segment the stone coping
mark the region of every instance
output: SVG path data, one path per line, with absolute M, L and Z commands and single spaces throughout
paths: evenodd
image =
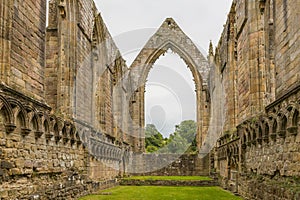
M 135 186 L 200 186 L 204 187 L 219 186 L 218 182 L 214 180 L 141 180 L 129 179 L 131 180 L 125 179 L 121 179 L 120 184 L 120 185 Z

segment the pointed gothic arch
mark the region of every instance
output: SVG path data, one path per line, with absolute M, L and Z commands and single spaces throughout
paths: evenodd
M 132 80 L 133 94 L 135 101 L 133 102 L 134 112 L 131 117 L 132 117 L 134 124 L 133 133 L 135 137 L 135 150 L 144 151 L 144 136 L 143 129 L 145 125 L 144 113 L 145 111 L 144 100 L 145 84 L 150 71 L 153 65 L 159 57 L 170 49 L 182 58 L 192 73 L 194 79 L 196 92 L 197 116 L 197 132 L 196 137 L 198 149 L 200 148 L 207 134 L 209 121 L 209 115 L 210 101 L 207 87 L 209 70 L 208 62 L 193 42 L 180 28 L 172 18 L 167 18 L 155 34 L 153 35 L 140 52 L 130 67 L 130 71 Z

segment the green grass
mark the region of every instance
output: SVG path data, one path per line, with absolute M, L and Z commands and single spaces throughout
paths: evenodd
M 99 195 L 92 195 L 80 198 L 80 200 L 242 200 L 241 198 L 237 197 L 230 193 L 218 187 L 179 187 L 157 186 L 121 186 L 102 191 L 99 192 Z
M 191 181 L 196 180 L 205 181 L 212 180 L 211 178 L 203 176 L 131 176 L 133 177 L 123 178 L 126 180 L 167 180 L 184 181 Z

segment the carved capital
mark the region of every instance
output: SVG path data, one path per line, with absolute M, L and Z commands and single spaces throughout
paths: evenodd
M 29 135 L 31 131 L 31 129 L 26 128 L 22 128 L 21 131 L 21 135 L 24 137 Z
M 277 134 L 275 133 L 271 133 L 270 136 L 272 140 L 276 140 Z
M 265 10 L 265 4 L 266 0 L 259 0 L 259 7 L 261 14 L 263 14 Z
M 278 131 L 278 135 L 282 138 L 285 138 L 286 136 L 286 131 L 282 130 L 280 131 Z
M 58 4 L 59 12 L 62 18 L 65 18 L 66 16 L 66 4 L 64 0 L 60 0 L 60 3 Z
M 46 139 L 46 140 L 50 140 L 53 136 L 53 134 L 49 133 L 48 133 L 45 135 Z
M 5 127 L 6 133 L 9 134 L 13 132 L 15 130 L 16 126 L 13 124 L 6 124 Z
M 36 139 L 40 138 L 43 134 L 43 132 L 41 131 L 36 131 L 35 133 L 35 137 Z
M 291 135 L 297 135 L 297 133 L 298 127 L 296 126 L 291 126 L 293 127 L 288 127 L 287 130 L 290 136 Z

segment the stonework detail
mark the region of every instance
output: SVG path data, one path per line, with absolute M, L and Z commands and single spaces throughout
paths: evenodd
M 150 70 L 157 59 L 169 49 L 178 54 L 184 61 L 191 71 L 195 81 L 197 108 L 197 141 L 199 150 L 206 137 L 209 123 L 209 110 L 210 104 L 208 93 L 208 80 L 209 70 L 208 63 L 197 47 L 192 41 L 180 28 L 172 18 L 167 18 L 153 36 L 149 40 L 140 52 L 130 67 L 130 74 L 132 78 L 132 87 L 136 93 L 136 101 L 133 105 L 134 107 L 133 122 L 144 129 L 144 94 L 146 81 Z M 143 136 L 142 130 L 136 127 L 137 132 L 134 134 Z M 142 147 L 145 145 L 142 143 Z
M 222 88 L 225 97 L 221 103 L 224 109 L 217 113 L 212 113 L 212 117 L 223 116 L 224 122 L 216 148 L 211 153 L 212 172 L 216 172 L 219 176 L 221 185 L 249 199 L 298 199 L 300 188 L 299 177 L 300 173 L 299 162 L 299 128 L 300 90 L 299 77 L 300 71 L 299 64 L 299 44 L 300 27 L 297 21 L 299 17 L 299 3 L 295 4 L 291 1 L 274 1 L 270 0 L 258 1 L 233 1 L 232 6 L 219 43 L 216 49 L 215 54 L 211 53 L 209 61 L 212 68 L 211 77 L 219 77 Z M 212 92 L 212 99 L 218 97 L 218 93 Z M 213 100 L 212 107 L 216 104 Z
M 129 68 L 122 57 L 93 1 L 89 0 L 50 0 L 49 7 L 48 25 L 46 28 L 46 0 L 1 0 L 0 5 L 0 199 L 74 199 L 102 188 L 117 185 L 116 179 L 126 174 L 143 172 L 154 175 L 211 175 L 219 178 L 220 185 L 248 199 L 268 199 L 288 200 L 300 198 L 300 170 L 299 166 L 300 158 L 300 47 L 299 2 L 286 0 L 233 0 L 224 29 L 216 49 L 210 44 L 208 60 L 202 55 L 195 44 L 180 28 L 172 18 L 167 18 L 155 34 L 151 37 L 133 63 Z M 157 155 L 144 153 L 144 96 L 146 79 L 153 63 L 169 49 L 178 54 L 185 62 L 191 71 L 195 81 L 197 101 L 197 142 L 199 153 L 195 155 Z M 208 137 L 217 140 L 217 144 L 209 144 L 204 142 Z M 202 146 L 213 148 L 209 155 L 201 150 Z
M 1 17 L 0 21 L 1 31 L 1 65 L 1 81 L 7 85 L 13 88 L 39 100 L 43 100 L 44 96 L 44 77 L 43 70 L 45 59 L 45 37 L 46 15 L 46 0 L 30 1 L 14 1 L 6 0 L 0 2 L 1 8 Z M 32 12 L 29 10 L 36 10 L 39 12 Z M 29 68 L 32 70 L 27 70 Z
M 202 156 L 185 154 L 181 155 L 173 154 L 141 154 L 140 156 L 136 156 L 134 162 L 133 166 L 137 169 L 133 170 L 138 173 L 132 173 L 136 175 L 159 176 L 209 176 L 209 159 L 207 154 Z M 151 163 L 151 165 L 148 164 Z
M 1 48 L 0 59 L 1 72 L 0 99 L 0 199 L 73 199 L 101 188 L 116 185 L 115 179 L 124 174 L 130 156 L 129 152 L 133 147 L 132 139 L 128 133 L 127 119 L 123 118 L 125 114 L 119 107 L 113 107 L 113 100 L 118 94 L 121 105 L 125 104 L 126 94 L 113 93 L 114 83 L 128 70 L 101 17 L 93 1 L 51 0 L 49 4 L 49 21 L 46 29 L 46 0 L 34 1 L 30 0 L 22 1 L 14 1 L 6 0 L 0 2 L 0 44 Z M 116 123 L 113 115 L 115 111 L 124 122 L 120 128 Z

